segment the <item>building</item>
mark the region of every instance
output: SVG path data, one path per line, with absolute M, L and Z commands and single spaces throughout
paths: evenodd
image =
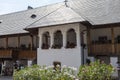
M 120 1 L 118 0 L 98 0 L 100 1 L 92 0 L 93 1 L 87 0 L 69 0 L 67 3 L 67 1 L 59 3 L 49 5 L 24 11 L 0 16 L 0 31 L 1 39 L 6 39 L 2 41 L 0 46 L 6 48 L 9 44 L 14 45 L 10 47 L 16 47 L 20 46 L 21 41 L 21 37 L 25 36 L 26 33 L 31 38 L 30 42 L 28 42 L 24 42 L 24 40 L 27 41 L 28 37 L 22 41 L 27 44 L 31 43 L 30 47 L 33 48 L 33 42 L 36 49 L 37 47 L 37 64 L 42 65 L 51 65 L 54 63 L 58 63 L 62 65 L 74 66 L 75 67 L 79 68 L 79 66 L 86 63 L 86 59 L 91 59 L 89 60 L 93 61 L 97 59 L 103 60 L 105 63 L 110 64 L 110 62 L 113 66 L 118 67 L 120 60 L 120 49 L 119 51 L 120 45 L 120 23 L 120 19 L 119 17 L 120 13 L 119 9 L 120 5 L 119 6 Z M 9 41 L 8 37 L 12 39 L 15 35 L 16 39 L 12 43 L 13 39 Z M 19 50 L 17 54 L 23 54 L 23 52 L 19 52 L 23 50 Z M 22 55 L 22 57 L 20 58 L 22 58 L 26 55 Z M 29 59 L 29 56 L 25 57 Z M 18 58 L 14 60 L 19 60 L 19 58 Z M 16 43 L 14 43 L 15 41 L 16 40 Z M 0 53 L 3 54 L 3 52 Z
M 1 71 L 3 76 L 4 75 L 12 75 L 13 69 L 17 66 L 18 69 L 21 66 L 27 66 L 33 64 L 37 63 L 36 62 L 37 54 L 36 48 L 37 50 L 37 39 L 38 39 L 36 35 L 38 33 L 31 34 L 33 33 L 29 33 L 29 32 L 24 30 L 25 26 L 28 26 L 29 25 L 37 19 L 34 19 L 33 16 L 34 16 L 32 12 L 37 11 L 35 12 L 39 14 L 36 9 L 32 11 L 30 10 L 25 10 L 27 11 L 23 11 L 9 14 L 1 15 L 0 16 L 0 64 L 2 64 L 2 71 L 1 70 L 0 68 L 0 73 Z

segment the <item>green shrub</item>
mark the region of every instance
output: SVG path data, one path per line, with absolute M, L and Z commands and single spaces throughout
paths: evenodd
M 90 63 L 90 65 L 84 65 L 79 68 L 78 76 L 80 80 L 111 80 L 111 76 L 114 71 L 114 68 L 110 65 L 104 64 L 106 63 L 102 63 L 99 61 L 95 61 L 97 62 Z
M 15 71 L 13 77 L 14 75 L 14 80 L 74 80 L 75 76 L 75 70 L 76 72 L 75 68 L 63 66 L 63 67 L 58 66 L 54 69 L 53 67 L 49 66 L 50 67 L 43 66 L 33 65 L 33 66 L 25 68 L 19 71 Z
M 55 68 L 52 66 L 47 66 L 49 67 L 44 66 L 32 65 L 34 66 L 28 67 L 27 67 L 19 71 L 15 71 L 13 76 L 14 80 L 112 80 L 111 77 L 112 73 L 114 72 L 114 68 L 110 65 L 104 64 L 105 63 L 100 63 L 100 61 L 95 61 L 97 62 L 90 63 L 90 65 L 86 65 L 80 66 L 77 77 L 76 75 L 77 73 L 77 69 L 73 67 L 62 66 L 61 68 L 58 64 Z M 77 79 L 74 78 L 79 78 Z

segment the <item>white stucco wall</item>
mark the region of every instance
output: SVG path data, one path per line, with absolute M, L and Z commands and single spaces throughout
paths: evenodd
M 8 47 L 17 47 L 18 42 L 18 38 L 16 37 L 11 37 L 9 38 L 8 39 Z
M 88 59 L 92 62 L 96 61 L 95 60 L 95 58 L 93 57 L 88 57 Z
M 118 63 L 118 58 L 116 57 L 110 57 L 110 60 L 111 64 L 116 70 L 113 74 L 113 76 L 117 77 L 118 75 L 117 68 L 118 66 L 117 61 Z
M 22 44 L 26 45 L 27 48 L 30 43 L 31 45 L 31 37 L 29 36 L 21 36 L 20 39 L 20 46 Z M 37 43 L 36 42 L 36 36 L 33 36 L 33 43 L 35 48 L 36 46 Z
M 111 39 L 111 28 L 103 28 L 99 29 L 92 29 L 91 32 L 91 39 L 94 40 L 98 40 L 98 37 L 101 36 L 107 36 L 108 40 Z
M 39 39 L 40 37 L 39 44 L 39 48 L 37 50 L 37 64 L 42 65 L 52 65 L 54 61 L 60 61 L 62 65 L 74 66 L 75 67 L 79 68 L 79 67 L 81 64 L 82 63 L 81 58 L 81 53 L 80 38 L 80 27 L 79 23 L 74 23 L 76 24 L 69 24 L 57 26 L 51 27 L 40 28 L 39 31 Z M 41 49 L 42 38 L 42 34 L 47 31 L 50 33 L 51 42 L 50 46 L 52 46 L 53 42 L 53 33 L 58 30 L 62 30 L 61 31 L 63 35 L 63 47 L 60 49 L 53 49 L 51 48 L 47 50 Z M 73 28 L 75 30 L 77 39 L 77 47 L 72 49 L 67 49 L 65 48 L 66 44 L 66 33 L 69 29 Z
M 38 60 L 38 64 L 41 65 L 52 65 L 54 61 L 58 61 L 61 62 L 62 65 L 73 66 L 79 68 L 79 67 L 81 64 L 81 55 L 80 48 L 75 48 L 77 49 L 54 49 L 44 50 L 38 49 L 38 58 L 37 56 Z
M 5 46 L 6 42 L 5 38 L 0 38 L 0 47 L 5 47 L 6 45 Z
M 119 34 L 120 36 L 120 27 L 116 27 L 115 29 L 114 27 L 115 37 L 116 38 Z
M 30 36 L 24 36 L 20 37 L 20 44 L 22 44 L 26 45 L 27 48 L 30 43 L 30 39 L 31 40 Z

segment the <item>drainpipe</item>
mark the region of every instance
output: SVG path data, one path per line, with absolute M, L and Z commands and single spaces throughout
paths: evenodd
M 84 58 L 85 60 L 84 50 L 86 46 L 84 43 L 84 36 L 83 36 L 85 31 L 86 31 L 88 30 L 83 30 L 81 31 L 80 32 L 80 39 L 81 43 L 80 41 L 81 45 L 79 46 L 81 46 L 81 50 L 82 54 L 81 52 L 82 57 L 81 61 L 82 59 L 82 65 L 86 64 L 85 63 L 85 62 Z M 79 22 L 79 29 L 80 31 L 81 24 Z M 80 55 L 80 57 L 81 57 L 81 56 Z
M 84 61 L 85 58 L 85 56 L 84 53 L 85 55 L 84 50 L 86 46 L 86 44 L 84 42 L 84 35 L 83 37 L 85 29 L 82 33 L 81 31 L 81 48 L 82 56 L 83 64 L 85 64 L 85 59 Z
M 84 66 L 84 40 L 83 37 L 84 39 L 83 34 L 85 33 L 81 32 L 81 46 L 82 58 L 82 63 Z
M 84 61 L 85 57 L 84 52 L 84 48 L 82 46 L 81 50 L 82 48 L 81 53 L 82 51 L 82 65 L 86 64 L 85 63 L 85 59 Z

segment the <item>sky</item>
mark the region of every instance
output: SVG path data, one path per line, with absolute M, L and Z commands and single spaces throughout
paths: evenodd
M 59 2 L 63 2 L 65 0 L 0 0 L 0 15 L 5 14 L 6 14 L 19 11 L 26 10 L 28 6 L 30 6 L 34 8 L 46 5 Z

